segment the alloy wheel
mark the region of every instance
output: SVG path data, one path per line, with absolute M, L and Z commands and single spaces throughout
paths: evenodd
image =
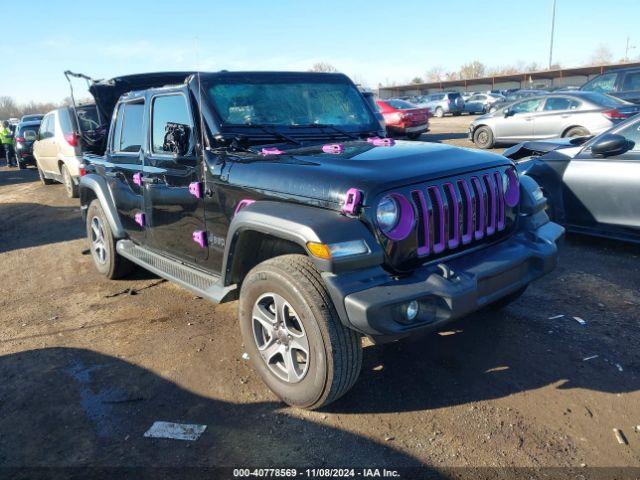
M 309 344 L 305 330 L 300 318 L 291 305 L 280 295 L 273 293 L 267 293 L 260 296 L 255 303 L 252 312 L 252 325 L 255 342 L 261 357 L 271 372 L 280 379 L 288 383 L 298 383 L 304 378 L 308 370 L 310 356 L 309 351 Z
M 108 252 L 106 244 L 103 224 L 101 219 L 97 216 L 92 218 L 91 223 L 91 250 L 94 260 L 98 263 L 102 265 L 106 264 L 108 260 Z

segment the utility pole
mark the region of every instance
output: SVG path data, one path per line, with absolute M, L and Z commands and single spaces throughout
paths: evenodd
M 555 24 L 556 2 L 556 0 L 553 0 L 552 8 L 551 29 L 550 40 L 549 59 L 549 63 L 548 67 L 550 71 L 551 70 L 553 58 L 553 46 L 554 42 Z
M 629 60 L 629 50 L 631 49 L 635 49 L 636 47 L 632 45 L 630 45 L 630 38 L 628 35 L 626 39 L 625 58 L 625 62 L 628 62 Z

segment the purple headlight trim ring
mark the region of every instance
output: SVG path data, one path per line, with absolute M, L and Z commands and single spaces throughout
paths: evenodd
M 412 204 L 402 195 L 398 193 L 392 193 L 385 196 L 393 198 L 397 203 L 400 210 L 399 218 L 398 222 L 394 228 L 387 232 L 381 228 L 382 233 L 388 238 L 394 241 L 400 241 L 405 239 L 412 231 L 415 221 L 415 213 Z
M 518 177 L 514 169 L 508 169 L 506 172 L 508 179 L 508 185 L 507 190 L 505 193 L 505 200 L 507 205 L 512 208 L 516 206 L 519 202 L 520 198 L 519 181 Z

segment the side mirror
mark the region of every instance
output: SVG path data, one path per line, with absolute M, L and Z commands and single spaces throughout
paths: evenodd
M 506 109 L 504 112 L 504 117 L 506 118 L 514 115 L 515 111 L 514 113 L 511 109 Z
M 623 154 L 632 148 L 633 145 L 622 135 L 614 134 L 606 134 L 601 137 L 593 144 L 591 146 L 592 155 L 598 157 L 606 157 Z
M 165 127 L 165 133 L 163 147 L 163 151 L 172 152 L 177 157 L 183 157 L 188 153 L 191 134 L 191 127 L 185 124 L 183 124 L 168 122 Z

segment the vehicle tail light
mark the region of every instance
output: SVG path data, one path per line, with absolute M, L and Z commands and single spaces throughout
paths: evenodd
M 16 142 L 19 143 L 23 143 L 25 142 L 25 138 L 23 137 L 16 137 Z
M 79 176 L 83 177 L 84 176 L 86 175 L 86 168 L 85 164 L 80 164 L 79 169 Z
M 391 122 L 402 122 L 403 120 L 403 114 L 397 112 L 392 114 L 391 113 L 390 118 Z
M 602 111 L 603 115 L 612 120 L 620 120 L 625 119 L 629 116 L 616 109 L 612 109 L 603 112 Z
M 66 133 L 65 132 L 64 137 L 66 141 L 70 146 L 75 147 L 78 145 L 78 135 L 74 132 L 70 132 L 72 133 Z

